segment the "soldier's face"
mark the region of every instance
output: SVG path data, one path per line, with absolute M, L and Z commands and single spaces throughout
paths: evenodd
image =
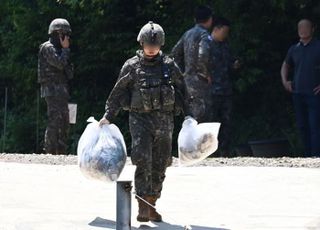
M 313 36 L 314 30 L 314 28 L 312 24 L 309 20 L 304 19 L 302 20 L 298 23 L 298 33 L 300 38 L 303 39 L 308 39 Z
M 143 47 L 144 54 L 148 57 L 153 57 L 157 55 L 158 55 L 158 54 L 160 51 L 161 47 L 159 46 L 150 45 L 144 44 Z
M 221 42 L 226 40 L 228 38 L 230 30 L 229 26 L 224 26 L 220 28 L 214 28 L 213 32 L 212 33 L 212 37 L 213 35 L 214 39 Z

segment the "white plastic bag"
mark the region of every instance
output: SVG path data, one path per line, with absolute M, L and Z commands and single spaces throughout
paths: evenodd
M 99 123 L 91 116 L 87 121 L 92 123 L 88 124 L 79 141 L 77 150 L 78 158 L 78 163 L 82 172 L 86 177 L 103 181 L 109 182 L 117 180 L 124 167 L 126 160 L 126 146 L 122 135 L 118 127 L 114 124 L 106 125 L 99 127 Z
M 182 128 L 178 136 L 178 146 L 179 160 L 181 165 L 191 165 L 199 162 L 203 160 L 216 151 L 218 147 L 218 139 L 217 139 L 220 126 L 220 123 L 203 123 L 199 124 L 196 120 L 191 117 L 187 117 L 183 123 Z

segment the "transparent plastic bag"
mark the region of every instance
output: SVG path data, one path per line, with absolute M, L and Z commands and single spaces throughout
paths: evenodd
M 179 160 L 181 165 L 190 165 L 195 164 L 203 160 L 216 151 L 218 147 L 218 139 L 217 139 L 220 127 L 220 123 L 203 123 L 199 124 L 194 118 L 190 117 L 186 117 L 182 125 L 182 128 L 178 136 L 178 146 Z
M 80 167 L 82 173 L 87 177 L 93 179 L 97 179 L 102 181 L 111 182 L 117 180 L 125 165 L 127 153 L 126 152 L 126 146 L 122 135 L 118 127 L 114 124 L 106 125 L 99 127 L 99 123 L 92 116 L 86 121 L 91 122 L 87 126 L 80 139 L 78 143 L 77 153 L 78 155 L 78 163 Z

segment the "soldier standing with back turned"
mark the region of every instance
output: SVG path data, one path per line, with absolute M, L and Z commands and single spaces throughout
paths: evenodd
M 208 31 L 212 25 L 212 10 L 206 6 L 199 6 L 195 12 L 195 17 L 196 25 L 184 34 L 172 50 L 172 54 L 175 61 L 183 72 L 188 94 L 188 107 L 192 116 L 199 122 L 207 121 L 209 116 L 208 105 L 210 94 L 209 96 L 211 81 L 210 48 L 212 39 Z

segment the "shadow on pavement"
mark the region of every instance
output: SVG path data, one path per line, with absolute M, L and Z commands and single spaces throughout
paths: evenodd
M 179 225 L 173 225 L 169 223 L 165 222 L 162 222 L 158 223 L 152 222 L 154 226 L 152 226 L 145 224 L 141 224 L 138 228 L 134 227 L 130 228 L 133 230 L 143 229 L 158 230 L 182 230 L 186 229 L 183 226 Z M 104 218 L 97 217 L 96 219 L 89 223 L 90 226 L 97 227 L 107 228 L 116 229 L 116 222 L 112 220 L 102 219 Z M 231 230 L 229 229 L 221 228 L 209 227 L 201 226 L 191 225 L 192 230 Z

